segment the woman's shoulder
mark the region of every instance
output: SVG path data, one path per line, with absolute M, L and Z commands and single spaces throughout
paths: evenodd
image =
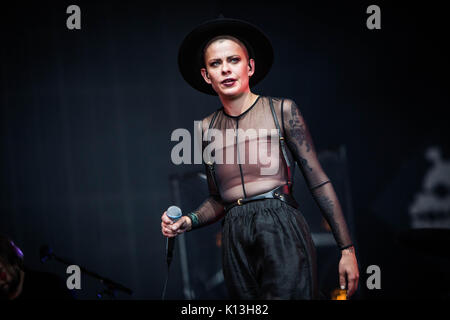
M 205 130 L 209 127 L 209 125 L 216 113 L 220 112 L 222 109 L 223 108 L 219 108 L 205 117 L 201 120 L 202 125 L 202 129 Z
M 292 106 L 296 106 L 296 104 L 293 98 L 287 97 L 282 97 L 269 96 L 265 97 L 268 99 L 272 99 L 274 107 L 277 111 L 281 109 L 281 107 L 283 107 L 283 111 L 290 110 Z
M 274 101 L 279 102 L 283 102 L 281 101 L 287 102 L 294 101 L 295 99 L 290 97 L 284 96 L 260 96 L 267 99 L 271 98 Z

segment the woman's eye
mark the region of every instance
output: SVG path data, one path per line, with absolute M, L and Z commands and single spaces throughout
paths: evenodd
M 213 66 L 217 66 L 219 62 L 215 61 L 216 62 L 213 62 L 209 65 Z
M 239 58 L 234 58 L 230 61 L 237 62 L 239 61 Z

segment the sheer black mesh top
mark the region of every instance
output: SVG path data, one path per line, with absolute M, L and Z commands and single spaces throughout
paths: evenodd
M 202 148 L 205 162 L 214 162 L 214 174 L 206 170 L 210 195 L 195 211 L 198 226 L 209 224 L 219 220 L 224 214 L 224 204 L 266 192 L 291 181 L 292 170 L 288 170 L 280 145 L 278 132 L 270 106 L 269 97 L 258 96 L 254 103 L 244 112 L 238 116 L 232 116 L 227 114 L 223 107 L 216 112 L 203 119 L 201 126 L 203 141 Z M 340 247 L 352 244 L 341 208 L 333 187 L 318 160 L 311 136 L 301 113 L 294 101 L 290 99 L 272 98 L 275 113 L 279 123 L 281 134 L 284 138 L 288 147 L 286 157 L 292 168 L 297 163 L 320 209 L 331 228 Z

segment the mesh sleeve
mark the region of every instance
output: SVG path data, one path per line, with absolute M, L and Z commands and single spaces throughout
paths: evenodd
M 208 187 L 209 195 L 201 204 L 196 210 L 189 215 L 192 221 L 192 229 L 198 228 L 204 226 L 211 224 L 221 219 L 225 213 L 223 202 L 214 180 L 214 178 L 208 167 L 208 166 L 205 162 L 205 169 Z M 205 130 L 205 125 L 210 122 L 203 120 L 201 126 L 198 127 L 197 130 L 201 130 L 202 144 L 202 155 L 205 148 L 207 141 L 203 141 L 203 134 Z
M 284 101 L 283 114 L 283 123 L 285 130 L 286 141 L 294 157 L 300 168 L 315 201 L 319 207 L 323 216 L 330 226 L 338 246 L 342 249 L 353 244 L 351 239 L 341 206 L 333 186 L 325 172 L 324 172 L 318 159 L 310 132 L 298 107 L 293 100 L 287 99 Z

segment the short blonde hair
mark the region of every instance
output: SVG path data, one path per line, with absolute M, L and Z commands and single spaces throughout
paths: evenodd
M 217 36 L 208 41 L 204 47 L 202 53 L 202 63 L 205 64 L 204 62 L 205 54 L 207 49 L 213 42 L 218 41 L 222 42 L 224 40 L 231 40 L 239 44 L 244 50 L 247 60 L 248 62 L 249 60 L 249 53 L 248 49 L 244 43 L 242 41 L 235 37 L 230 35 L 221 35 Z

